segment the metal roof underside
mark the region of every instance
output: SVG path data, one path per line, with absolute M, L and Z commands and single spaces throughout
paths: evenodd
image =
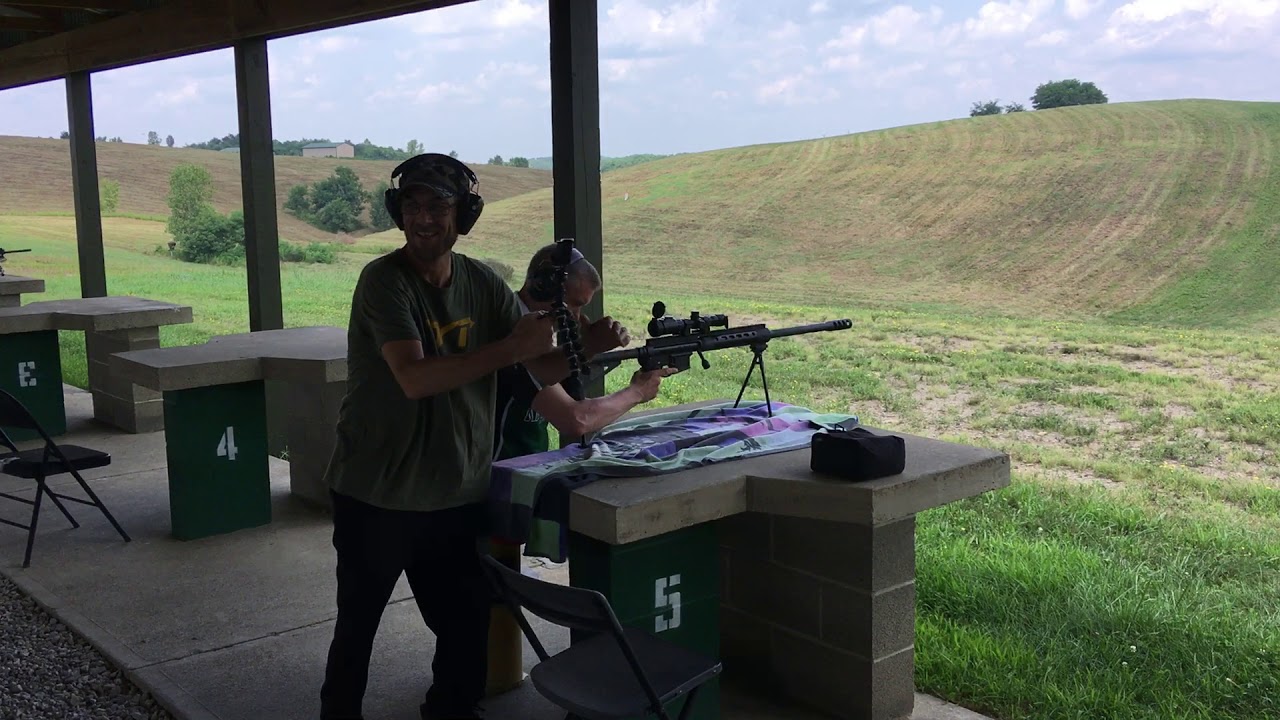
M 105 70 L 225 48 L 241 40 L 264 37 L 270 39 L 402 15 L 475 0 L 0 0 L 0 90 L 63 78 L 70 73 Z

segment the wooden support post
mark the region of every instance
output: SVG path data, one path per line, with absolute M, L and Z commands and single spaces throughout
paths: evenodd
M 555 238 L 573 237 L 584 256 L 593 263 L 604 278 L 600 176 L 600 120 L 598 56 L 597 0 L 550 0 L 550 71 L 552 116 L 554 223 Z M 604 292 L 603 288 L 584 309 L 589 318 L 604 316 Z M 584 394 L 589 397 L 603 395 L 605 386 L 603 376 L 584 383 Z
M 267 45 L 266 38 L 253 38 L 235 43 L 235 54 L 241 169 L 244 216 L 250 331 L 283 329 L 282 295 L 280 275 Z
M 267 38 L 259 37 L 238 41 L 234 47 L 237 87 L 242 195 L 244 218 L 250 331 L 278 330 L 284 328 L 276 201 Z M 267 381 L 264 387 L 267 418 L 267 449 L 270 454 L 279 456 L 288 444 L 287 388 L 278 381 Z
M 66 76 L 66 88 L 70 141 L 73 198 L 76 220 L 78 263 L 82 297 L 105 297 L 107 293 L 98 174 L 96 159 L 91 81 L 89 72 L 75 72 Z

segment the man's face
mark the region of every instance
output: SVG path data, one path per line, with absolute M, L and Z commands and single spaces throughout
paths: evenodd
M 565 298 L 566 304 L 573 318 L 580 321 L 583 308 L 590 303 L 595 294 L 595 289 L 588 284 L 580 280 L 570 280 L 565 286 Z
M 458 238 L 454 199 L 442 198 L 427 188 L 413 188 L 405 192 L 401 204 L 407 247 L 416 258 L 423 262 L 429 262 L 447 253 L 452 249 Z

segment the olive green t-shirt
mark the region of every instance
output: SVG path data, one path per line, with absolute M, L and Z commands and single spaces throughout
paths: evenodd
M 452 277 L 446 288 L 435 288 L 418 275 L 400 249 L 367 263 L 354 290 L 348 330 L 348 388 L 340 409 L 335 447 L 325 478 L 332 490 L 378 507 L 401 510 L 428 511 L 483 501 L 488 491 L 493 445 L 496 380 L 494 374 L 431 397 L 412 401 L 404 393 L 381 354 L 381 345 L 395 340 L 420 339 L 427 357 L 475 351 L 508 335 L 520 318 L 517 296 L 489 266 L 458 253 L 452 255 Z

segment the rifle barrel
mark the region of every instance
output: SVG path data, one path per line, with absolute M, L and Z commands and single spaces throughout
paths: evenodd
M 674 352 L 716 349 L 750 345 L 752 339 L 759 338 L 766 340 L 816 332 L 842 330 L 851 328 L 853 322 L 849 319 L 834 320 L 772 330 L 762 325 L 752 325 L 726 329 L 703 335 L 681 336 L 682 342 L 671 342 L 672 338 L 653 338 L 669 342 L 653 352 Z M 594 365 L 616 364 L 626 360 L 637 359 L 646 349 L 646 345 L 633 348 L 602 353 L 592 358 L 588 363 Z M 704 346 L 701 341 L 708 341 L 709 347 Z

